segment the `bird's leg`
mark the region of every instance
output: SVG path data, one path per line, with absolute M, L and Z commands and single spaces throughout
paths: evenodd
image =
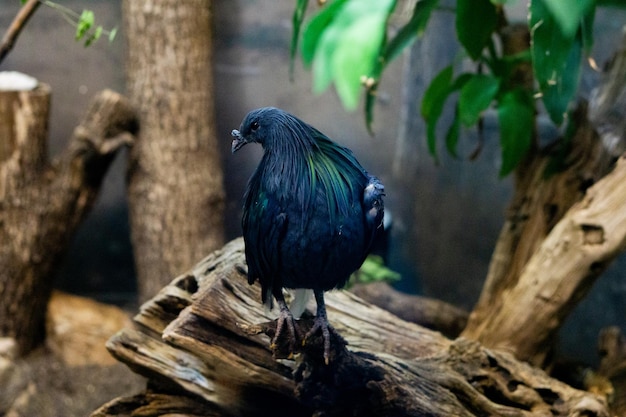
M 277 290 L 274 295 L 279 307 L 279 315 L 277 321 L 275 334 L 271 342 L 270 348 L 274 351 L 278 348 L 278 343 L 284 332 L 286 331 L 290 358 L 294 353 L 300 339 L 302 339 L 302 333 L 288 307 L 281 290 Z
M 319 290 L 314 290 L 314 293 L 317 305 L 317 311 L 313 326 L 304 337 L 303 344 L 307 341 L 305 340 L 319 330 L 321 330 L 324 344 L 324 360 L 326 365 L 329 365 L 330 349 L 330 332 L 334 330 L 328 321 L 326 311 L 323 291 Z

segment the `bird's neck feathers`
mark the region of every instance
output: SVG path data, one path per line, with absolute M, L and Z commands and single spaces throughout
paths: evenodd
M 325 194 L 329 213 L 347 216 L 353 204 L 357 203 L 358 193 L 367 181 L 367 174 L 353 155 L 351 151 L 335 143 L 316 129 L 298 119 L 296 123 L 289 123 L 280 130 L 264 145 L 265 151 L 258 171 L 263 176 L 261 180 L 267 190 L 277 196 L 279 200 L 292 200 L 296 198 L 304 212 L 308 211 L 311 204 L 315 204 L 316 197 L 321 190 Z

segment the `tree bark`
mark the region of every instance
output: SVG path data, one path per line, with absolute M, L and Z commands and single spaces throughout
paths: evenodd
M 27 353 L 43 341 L 45 334 L 45 312 L 52 288 L 52 274 L 75 229 L 93 204 L 103 177 L 118 149 L 132 142 L 131 133 L 137 129 L 135 116 L 126 100 L 112 91 L 103 91 L 94 98 L 81 124 L 75 129 L 68 148 L 59 160 L 52 164 L 48 163 L 46 138 L 50 96 L 50 87 L 41 83 L 34 91 L 0 92 L 0 336 L 14 345 L 14 354 L 18 356 Z
M 623 209 L 626 204 L 626 159 L 621 158 L 614 170 L 588 190 L 583 200 L 573 205 L 540 245 L 523 268 L 516 283 L 498 294 L 497 302 L 498 308 L 492 307 L 484 318 L 464 331 L 464 335 L 479 340 L 487 346 L 509 350 L 519 358 L 541 365 L 545 358 L 546 350 L 566 316 L 588 290 L 599 275 L 618 254 L 626 248 L 626 214 Z
M 127 0 L 122 3 L 127 44 L 127 85 L 130 98 L 138 110 L 141 126 L 139 137 L 130 155 L 128 189 L 132 238 L 138 277 L 140 299 L 144 300 L 153 295 L 174 276 L 189 268 L 205 255 L 223 244 L 223 213 L 224 197 L 221 166 L 216 140 L 213 98 L 211 0 L 184 1 L 168 0 Z
M 623 125 L 623 110 L 626 105 L 623 80 L 626 73 L 626 49 L 622 49 L 617 55 L 605 81 L 596 91 L 589 107 L 582 101 L 573 115 L 577 130 L 566 147 L 558 149 L 554 147 L 535 153 L 517 169 L 515 194 L 491 261 L 487 278 L 479 300 L 462 335 L 491 347 L 507 348 L 520 359 L 543 365 L 563 320 L 590 288 L 595 279 L 624 248 L 626 233 L 622 206 L 626 200 L 626 190 L 619 182 L 625 171 L 624 162 L 620 161 L 612 173 L 614 157 L 624 150 L 626 135 Z M 561 171 L 553 172 L 560 159 Z M 607 138 L 616 144 L 607 147 Z
M 310 416 L 475 416 L 495 415 L 502 416 L 608 416 L 604 400 L 597 396 L 577 390 L 550 378 L 542 371 L 516 360 L 510 355 L 486 349 L 467 339 L 450 340 L 437 333 L 404 321 L 344 291 L 327 293 L 328 318 L 341 336 L 333 336 L 330 365 L 323 362 L 323 342 L 320 337 L 310 337 L 295 360 L 280 350 L 273 359 L 269 345 L 275 322 L 258 323 L 274 318 L 260 303 L 260 287 L 247 285 L 243 241 L 237 239 L 205 259 L 187 273 L 180 276 L 142 307 L 131 328 L 124 329 L 110 340 L 107 346 L 113 355 L 135 371 L 149 378 L 149 390 L 136 396 L 113 400 L 94 412 L 91 417 L 132 415 L 155 416 L 167 412 L 185 415 Z M 310 316 L 299 321 L 304 333 L 313 321 Z

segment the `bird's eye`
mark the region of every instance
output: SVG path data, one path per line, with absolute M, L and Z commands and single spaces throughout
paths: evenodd
M 256 121 L 255 121 L 251 123 L 251 129 L 252 131 L 256 131 L 259 127 L 259 123 Z

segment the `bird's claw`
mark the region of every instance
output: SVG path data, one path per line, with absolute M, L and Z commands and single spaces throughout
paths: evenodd
M 321 331 L 323 339 L 324 351 L 323 353 L 324 357 L 324 361 L 326 365 L 329 365 L 330 359 L 330 334 L 332 330 L 333 334 L 335 331 L 332 327 L 328 322 L 326 318 L 317 316 L 315 319 L 313 325 L 304 337 L 302 341 L 302 345 L 304 346 L 308 338 L 314 335 L 317 331 Z
M 281 310 L 277 319 L 275 334 L 270 344 L 270 349 L 276 354 L 285 343 L 280 343 L 283 338 L 287 336 L 287 348 L 288 346 L 287 358 L 292 359 L 295 353 L 299 352 L 299 340 L 303 339 L 302 333 L 293 316 L 288 309 L 281 309 Z

